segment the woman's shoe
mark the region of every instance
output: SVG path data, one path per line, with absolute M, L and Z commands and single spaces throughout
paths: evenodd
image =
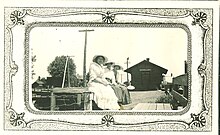
M 121 104 L 120 106 L 120 109 L 118 110 L 124 110 L 124 108 Z

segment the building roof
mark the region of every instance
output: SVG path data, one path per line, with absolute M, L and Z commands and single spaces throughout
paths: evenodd
M 125 72 L 131 73 L 132 69 L 140 65 L 145 63 L 148 64 L 152 65 L 161 69 L 161 71 L 162 69 L 165 74 L 168 70 L 162 67 L 150 62 L 148 57 L 147 59 L 140 62 L 125 70 Z
M 187 80 L 187 74 L 184 74 L 180 75 L 176 77 L 173 78 L 173 83 L 176 84 L 186 86 L 188 85 Z
M 39 85 L 41 85 L 46 84 L 42 81 L 38 80 L 33 83 L 35 83 Z
M 37 80 L 32 84 L 32 88 L 41 87 L 46 84 L 42 81 L 38 80 Z

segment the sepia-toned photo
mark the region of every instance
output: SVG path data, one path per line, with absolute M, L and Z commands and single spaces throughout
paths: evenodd
M 212 5 L 203 6 L 195 4 L 193 8 L 172 6 L 173 8 L 121 7 L 47 7 L 4 7 L 4 103 L 4 130 L 15 131 L 127 131 L 172 132 L 179 132 L 212 133 L 213 131 L 216 100 L 215 93 L 216 83 L 214 66 L 216 54 L 217 35 L 214 31 L 218 30 L 216 20 L 216 7 Z
M 32 66 L 31 70 L 32 76 L 32 101 L 36 109 L 43 110 L 83 110 L 87 109 L 96 110 L 110 109 L 117 110 L 174 110 L 183 109 L 187 104 L 188 93 L 187 68 L 187 51 L 188 43 L 186 31 L 180 28 L 150 28 L 146 26 L 139 28 L 117 27 L 113 28 L 109 27 L 60 27 L 34 27 L 30 32 L 30 41 Z M 112 99 L 116 98 L 115 105 L 107 106 L 112 103 L 107 98 L 112 93 Z M 177 99 L 171 93 L 172 90 L 176 91 Z M 98 62 L 99 56 L 104 59 L 102 63 Z M 87 99 L 86 94 L 90 94 L 90 99 Z M 96 83 L 104 85 L 105 86 L 96 86 Z M 174 103 L 174 100 L 180 100 L 181 102 Z M 105 96 L 102 94 L 112 91 Z M 100 87 L 103 89 L 96 93 Z M 88 105 L 89 100 L 93 100 Z M 99 99 L 104 97 L 104 100 Z

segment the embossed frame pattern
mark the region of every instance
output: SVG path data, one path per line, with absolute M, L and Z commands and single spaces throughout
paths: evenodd
M 146 9 L 142 8 L 138 9 L 126 8 L 54 8 L 17 8 L 7 7 L 5 10 L 5 81 L 4 102 L 5 106 L 4 114 L 5 118 L 5 128 L 9 130 L 133 130 L 156 131 L 211 131 L 212 115 L 212 71 L 213 65 L 212 61 L 213 35 L 213 8 L 183 9 Z M 29 33 L 31 29 L 40 26 L 46 27 L 57 26 L 64 26 L 73 27 L 82 26 L 105 27 L 172 27 L 184 29 L 188 35 L 188 50 L 187 55 L 190 65 L 188 83 L 190 84 L 189 93 L 190 97 L 188 106 L 181 112 L 150 112 L 140 111 L 142 112 L 128 111 L 121 112 L 115 111 L 93 111 L 89 112 L 85 111 L 75 112 L 55 112 L 34 111 L 29 105 L 29 67 L 30 61 L 29 44 Z M 16 75 L 21 71 L 24 77 L 23 88 L 17 89 L 15 87 Z M 17 62 L 14 57 L 14 49 L 17 45 L 23 47 L 23 57 Z M 66 18 L 67 16 L 75 18 L 76 22 Z M 199 47 L 198 52 L 193 51 L 194 46 Z M 69 115 L 77 116 L 77 118 L 68 119 Z M 19 98 L 15 100 L 17 91 L 20 93 Z M 21 107 L 15 103 L 17 100 L 21 102 Z M 85 20 L 78 18 L 81 14 Z M 193 91 L 196 86 L 198 94 Z M 150 116 L 154 116 L 156 118 L 149 119 Z M 198 37 L 194 38 L 199 30 Z M 21 34 L 20 40 L 16 38 Z M 193 81 L 196 77 L 199 81 Z M 16 33 L 19 30 L 23 30 L 22 32 Z M 58 18 L 65 18 L 62 21 Z M 192 105 L 197 107 L 192 109 Z M 200 61 L 195 62 L 196 59 Z M 58 115 L 62 117 L 57 118 Z

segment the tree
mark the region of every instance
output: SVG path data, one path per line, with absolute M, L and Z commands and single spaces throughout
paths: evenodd
M 58 78 L 62 78 L 64 77 L 64 73 L 67 57 L 65 56 L 57 56 L 53 62 L 49 64 L 48 68 L 47 69 L 47 70 L 52 77 Z M 73 86 L 77 86 L 76 69 L 76 67 L 73 61 L 74 60 L 69 57 L 68 56 L 67 69 L 66 67 L 65 81 L 64 86 L 66 87 L 70 84 L 71 88 Z

